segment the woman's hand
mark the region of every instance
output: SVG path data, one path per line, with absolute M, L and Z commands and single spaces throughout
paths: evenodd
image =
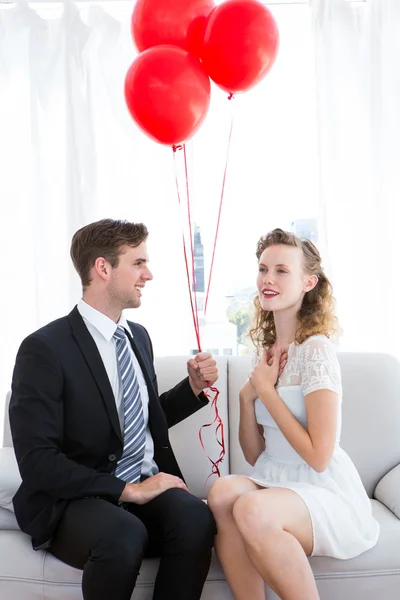
M 281 352 L 279 360 L 279 371 L 278 378 L 280 377 L 287 363 L 288 356 L 288 352 L 285 350 L 281 350 Z M 267 361 L 270 366 L 271 366 L 273 358 L 274 355 L 277 349 L 273 347 L 267 350 Z
M 286 360 L 283 355 L 282 349 L 277 348 L 273 354 L 272 354 L 265 349 L 258 363 L 249 374 L 249 379 L 256 393 L 256 397 L 258 397 L 264 392 L 268 391 L 276 385 L 279 376 L 283 369 L 281 366 L 281 362 Z
M 254 401 L 258 396 L 256 391 L 250 381 L 248 380 L 245 385 L 241 388 L 239 395 L 240 400 L 244 401 L 246 403 L 254 402 Z

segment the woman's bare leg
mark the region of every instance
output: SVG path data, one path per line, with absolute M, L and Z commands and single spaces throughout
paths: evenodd
M 233 508 L 237 500 L 244 494 L 261 489 L 249 479 L 243 476 L 231 475 L 217 480 L 213 485 L 208 496 L 208 505 L 212 511 L 217 524 L 218 533 L 215 542 L 216 551 L 223 568 L 228 583 L 236 600 L 265 600 L 264 581 L 250 560 L 246 550 L 243 538 L 233 517 Z
M 238 498 L 233 509 L 233 518 L 244 541 L 247 553 L 257 571 L 282 600 L 318 600 L 319 596 L 313 574 L 307 558 L 313 548 L 313 532 L 310 514 L 302 498 L 292 490 L 280 488 L 271 488 L 251 492 Z

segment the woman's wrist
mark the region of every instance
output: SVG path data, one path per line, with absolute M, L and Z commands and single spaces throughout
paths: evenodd
M 239 399 L 240 403 L 244 406 L 253 406 L 256 398 L 254 398 L 251 396 L 249 396 L 240 392 L 239 395 Z
M 274 385 L 272 383 L 266 382 L 261 390 L 260 389 L 259 396 L 261 400 L 264 397 L 269 398 L 274 395 L 276 394 L 276 389 Z

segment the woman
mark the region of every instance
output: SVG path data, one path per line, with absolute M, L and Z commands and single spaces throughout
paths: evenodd
M 256 254 L 259 262 L 255 325 L 250 334 L 258 350 L 259 359 L 240 393 L 240 415 L 239 440 L 246 459 L 254 467 L 251 476 L 233 475 L 216 480 L 209 493 L 209 505 L 217 522 L 216 550 L 236 600 L 265 600 L 264 581 L 284 600 L 317 600 L 319 596 L 307 556 L 312 555 L 351 558 L 373 547 L 379 537 L 379 526 L 371 513 L 371 505 L 354 465 L 340 446 L 342 388 L 339 364 L 330 337 L 337 332 L 337 321 L 334 312 L 331 285 L 322 268 L 318 249 L 309 241 L 276 228 L 259 241 Z

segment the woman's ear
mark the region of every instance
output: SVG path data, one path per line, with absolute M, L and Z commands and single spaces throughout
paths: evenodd
M 305 291 L 306 293 L 310 291 L 317 285 L 318 281 L 318 276 L 316 275 L 310 275 L 307 280 L 306 283 L 305 287 L 303 289 L 304 293 Z

